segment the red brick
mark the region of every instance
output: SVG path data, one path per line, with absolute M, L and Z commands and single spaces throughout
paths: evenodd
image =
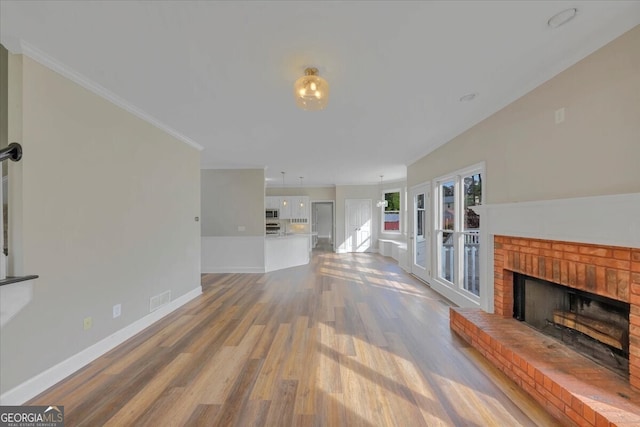
M 545 273 L 545 278 L 552 280 L 553 278 L 553 261 L 555 261 L 551 258 L 546 258 L 545 261 L 545 270 L 544 275 Z
M 614 249 L 613 252 L 613 258 L 621 260 L 630 260 L 631 258 L 631 253 L 630 249 Z
M 577 273 L 577 281 L 576 285 L 583 289 L 587 288 L 586 287 L 586 265 L 581 263 L 580 263 L 576 265 Z
M 563 253 L 563 254 L 562 258 L 569 261 L 577 262 L 581 262 L 583 258 L 582 257 L 581 255 L 574 253 Z
M 640 274 L 640 262 L 634 262 L 636 261 L 632 262 L 630 266 L 630 270 L 633 272 L 639 272 Z
M 607 269 L 606 272 L 606 295 L 611 296 L 615 296 L 617 293 L 617 270 L 613 269 Z
M 553 395 L 562 400 L 562 395 L 563 389 L 558 383 L 554 382 L 552 385 L 552 387 L 551 391 Z
M 540 392 L 548 402 L 557 408 L 562 411 L 563 410 L 567 407 L 562 400 L 554 396 L 548 389 L 544 388 L 538 390 L 540 391 Z
M 566 406 L 564 411 L 567 416 L 575 423 L 580 426 L 584 426 L 584 420 L 581 414 L 581 412 L 579 413 L 574 410 L 570 407 Z
M 631 249 L 631 260 L 634 261 L 640 262 L 640 249 Z
M 583 408 L 582 416 L 585 420 L 586 421 L 592 425 L 595 425 L 596 421 L 596 417 L 595 412 L 592 408 L 587 405 L 584 405 Z
M 631 282 L 635 284 L 639 284 L 640 286 L 640 273 L 632 272 L 631 275 Z
M 583 402 L 579 399 L 574 396 L 572 400 L 572 404 L 571 405 L 572 409 L 576 411 L 578 414 L 582 414 L 583 408 Z
M 544 383 L 545 376 L 539 370 L 535 369 L 535 374 L 534 378 L 536 383 L 541 385 L 545 384 Z
M 619 300 L 627 302 L 629 301 L 629 290 L 630 276 L 630 272 L 626 271 L 618 271 L 617 276 L 617 296 Z
M 528 239 L 511 238 L 511 243 L 518 246 L 529 247 L 530 240 Z
M 530 242 L 530 247 L 546 249 L 550 249 L 552 248 L 552 244 L 549 242 L 539 240 L 535 240 Z
M 607 248 L 595 246 L 579 246 L 579 253 L 585 255 L 591 255 L 601 257 L 613 257 L 613 251 Z
M 599 413 L 596 412 L 596 424 L 595 422 L 596 427 L 608 427 L 610 426 L 609 422 L 604 416 Z
M 574 263 L 569 263 L 569 285 L 571 286 L 575 286 L 577 282 L 577 273 L 576 264 Z
M 565 252 L 569 252 L 578 253 L 579 249 L 580 248 L 576 245 L 563 242 L 552 242 L 552 249 L 557 250 Z
M 560 263 L 560 283 L 563 284 L 568 284 L 569 278 L 569 262 L 565 260 L 561 260 Z
M 540 254 L 541 255 L 548 258 L 558 259 L 562 259 L 564 255 L 565 254 L 561 251 L 553 250 L 542 250 L 541 249 Z

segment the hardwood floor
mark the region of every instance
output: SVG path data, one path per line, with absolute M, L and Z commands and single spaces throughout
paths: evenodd
M 264 274 L 211 274 L 202 276 L 204 294 L 28 403 L 64 405 L 66 426 L 165 426 L 219 426 L 534 426 L 558 425 L 542 408 L 448 329 L 448 302 L 425 285 L 401 270 L 391 259 L 371 254 L 337 254 L 315 250 L 311 265 Z

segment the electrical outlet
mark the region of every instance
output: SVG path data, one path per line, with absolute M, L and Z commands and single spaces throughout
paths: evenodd
M 555 123 L 558 124 L 559 124 L 565 121 L 565 109 L 564 107 L 555 111 Z
M 92 328 L 92 317 L 86 317 L 83 322 L 84 328 L 84 330 L 88 330 Z
M 239 232 L 244 232 L 246 229 L 246 227 L 244 226 L 238 226 L 237 228 Z
M 116 318 L 120 316 L 121 314 L 121 304 L 117 304 L 113 306 L 113 318 Z

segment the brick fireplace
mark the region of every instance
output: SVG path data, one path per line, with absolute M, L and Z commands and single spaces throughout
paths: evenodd
M 523 238 L 515 238 L 504 236 L 494 236 L 494 308 L 496 314 L 510 318 L 513 313 L 513 272 L 520 273 L 630 304 L 629 353 L 629 381 L 632 386 L 640 390 L 640 249 Z
M 499 235 L 494 235 L 493 271 L 494 293 L 494 315 L 479 309 L 451 308 L 450 327 L 527 392 L 557 418 L 570 425 L 603 426 L 640 426 L 640 248 L 621 247 Z M 629 378 L 625 379 L 570 349 L 562 344 L 513 318 L 514 278 L 515 273 L 555 283 L 629 304 Z

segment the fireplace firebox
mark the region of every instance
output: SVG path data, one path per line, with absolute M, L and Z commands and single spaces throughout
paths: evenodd
M 556 339 L 626 379 L 629 374 L 629 315 L 630 305 L 627 303 L 526 275 L 515 273 L 514 277 L 513 302 L 513 317 Z

